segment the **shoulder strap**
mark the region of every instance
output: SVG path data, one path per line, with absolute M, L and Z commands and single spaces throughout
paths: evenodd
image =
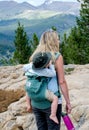
M 52 56 L 52 61 L 54 65 L 55 63 L 55 62 L 57 59 L 61 54 L 60 52 L 54 52 L 56 53 L 51 52 Z
M 55 60 L 62 54 L 60 52 L 56 52 L 55 55 Z

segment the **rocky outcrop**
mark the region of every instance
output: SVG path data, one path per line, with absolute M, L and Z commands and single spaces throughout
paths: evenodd
M 35 121 L 34 114 L 32 113 L 28 113 L 26 110 L 26 106 L 25 95 L 24 86 L 26 81 L 26 77 L 24 76 L 23 69 L 23 65 L 19 65 L 15 66 L 12 66 L 0 67 L 0 130 L 37 130 Z M 70 115 L 69 115 L 73 122 L 76 128 L 76 130 L 89 130 L 89 98 L 88 100 L 89 94 L 89 65 L 67 65 L 69 66 L 65 66 L 65 70 L 67 83 L 68 84 L 69 92 L 70 97 L 72 106 L 72 111 Z M 64 124 L 62 120 L 62 125 L 61 130 L 66 130 L 66 129 Z M 63 111 L 64 109 L 64 104 L 65 106 L 64 98 L 63 100 Z

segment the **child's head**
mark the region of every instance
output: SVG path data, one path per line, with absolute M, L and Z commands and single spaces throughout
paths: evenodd
M 47 68 L 45 67 L 49 64 L 52 57 L 52 56 L 50 52 L 40 52 L 36 53 L 33 57 L 32 61 L 33 63 L 33 67 L 32 65 L 33 69 L 40 69 Z

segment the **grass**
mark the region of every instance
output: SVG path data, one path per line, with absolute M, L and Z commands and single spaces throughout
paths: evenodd
M 69 68 L 65 69 L 65 74 L 71 74 L 72 71 L 73 73 L 74 69 L 75 68 Z

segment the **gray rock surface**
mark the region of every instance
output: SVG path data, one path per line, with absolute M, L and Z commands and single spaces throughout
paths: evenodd
M 0 67 L 0 130 L 37 130 L 35 121 L 34 114 L 32 113 L 28 113 L 26 110 L 26 106 L 25 95 L 24 86 L 26 81 L 26 77 L 23 74 L 23 65 L 18 65 L 16 66 L 12 66 Z M 65 66 L 65 70 L 66 75 L 65 78 L 66 78 L 69 90 L 69 93 L 71 101 L 72 107 L 72 111 L 70 115 L 69 115 L 73 122 L 76 128 L 76 130 L 89 130 L 89 64 L 85 65 L 73 65 Z M 62 121 L 61 130 L 66 130 L 63 120 Z M 64 98 L 63 99 L 63 109 L 65 109 L 64 106 L 65 105 Z M 7 103 L 8 101 L 8 105 Z

